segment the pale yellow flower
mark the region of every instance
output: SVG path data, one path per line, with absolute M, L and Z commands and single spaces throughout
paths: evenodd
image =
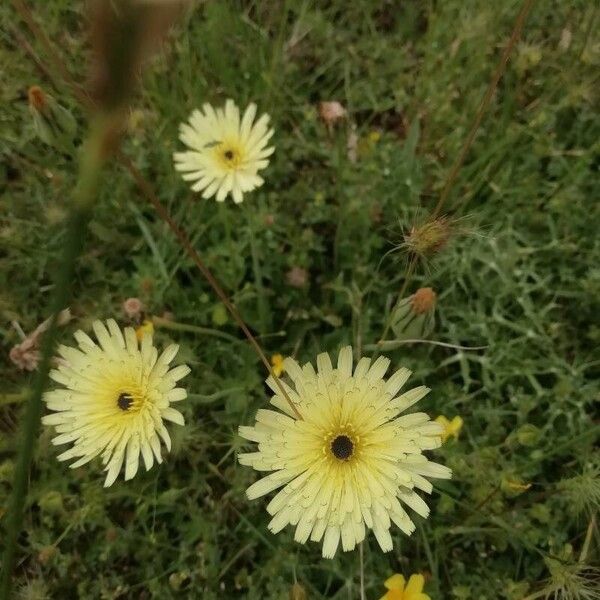
M 415 574 L 411 575 L 407 584 L 403 576 L 399 574 L 395 574 L 386 580 L 384 584 L 388 591 L 380 600 L 431 600 L 431 597 L 423 592 L 424 582 L 424 577 L 420 574 Z
M 264 114 L 254 123 L 257 108 L 255 104 L 250 104 L 241 119 L 239 109 L 232 100 L 227 100 L 224 107 L 215 109 L 209 104 L 204 104 L 201 110 L 194 110 L 188 122 L 180 125 L 180 139 L 190 150 L 174 154 L 175 167 L 186 181 L 192 181 L 192 191 L 202 191 L 203 198 L 209 198 L 216 195 L 216 200 L 222 202 L 230 193 L 235 203 L 242 203 L 243 194 L 261 186 L 265 181 L 257 173 L 269 165 L 268 157 L 274 152 L 274 148 L 267 145 L 274 131 L 268 128 L 269 116 Z
M 368 137 L 369 141 L 374 144 L 378 142 L 381 138 L 381 132 L 376 130 L 371 130 L 373 131 L 369 132 Z
M 449 437 L 453 437 L 456 441 L 458 438 L 464 422 L 460 416 L 455 416 L 451 421 L 444 416 L 445 415 L 440 415 L 434 420 L 438 423 L 444 428 L 442 435 L 442 442 L 446 442 Z
M 282 384 L 302 419 L 298 418 L 271 377 L 266 381 L 274 393 L 271 402 L 279 411 L 259 409 L 254 427 L 239 427 L 240 436 L 259 444 L 257 451 L 238 455 L 240 463 L 270 474 L 253 484 L 247 491 L 248 498 L 254 499 L 283 487 L 267 506 L 267 510 L 273 517 L 268 528 L 275 534 L 288 525 L 295 526 L 295 540 L 300 543 L 323 540 L 323 557 L 334 557 L 340 542 L 344 551 L 350 551 L 365 538 L 368 529 L 372 529 L 383 552 L 393 549 L 390 527 L 393 523 L 409 536 L 415 527 L 403 506 L 407 506 L 423 517 L 428 517 L 429 508 L 415 490 L 430 493 L 433 488 L 427 478 L 451 478 L 451 471 L 446 467 L 429 461 L 423 452 L 440 446 L 442 427 L 423 413 L 400 415 L 428 393 L 429 389 L 422 385 L 397 396 L 411 374 L 408 369 L 401 368 L 386 381 L 384 375 L 391 361 L 381 356 L 372 365 L 370 359 L 362 358 L 353 370 L 352 348 L 346 347 L 340 351 L 335 369 L 327 353 L 317 356 L 317 370 L 309 363 L 302 367 L 290 357 L 283 362 L 293 386 Z
M 169 345 L 160 356 L 152 343 L 152 334 L 144 335 L 140 344 L 134 330 L 127 327 L 123 333 L 112 318 L 105 325 L 97 320 L 93 326 L 98 345 L 81 329 L 74 334 L 78 347 L 59 346 L 58 351 L 63 360 L 59 367 L 50 373 L 50 377 L 64 387 L 45 393 L 44 400 L 52 413 L 43 418 L 43 424 L 54 427 L 59 435 L 51 441 L 56 445 L 74 443 L 70 448 L 58 456 L 60 461 L 77 459 L 70 467 L 75 469 L 100 455 L 107 474 L 104 486 L 111 486 L 124 464 L 125 480 L 133 478 L 138 470 L 141 455 L 147 471 L 157 462 L 162 463 L 160 440 L 170 451 L 171 439 L 163 421 L 170 421 L 180 425 L 184 425 L 184 417 L 170 405 L 187 397 L 186 389 L 176 387 L 176 383 L 191 371 L 186 365 L 168 368 L 178 350 L 178 345 Z

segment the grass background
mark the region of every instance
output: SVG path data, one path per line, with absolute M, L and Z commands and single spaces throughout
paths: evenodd
M 132 108 L 124 147 L 193 240 L 267 350 L 307 360 L 348 343 L 367 345 L 377 342 L 403 280 L 407 259 L 398 248 L 405 232 L 433 208 L 511 30 L 519 4 L 509 1 L 384 2 L 212 2 L 196 4 L 179 24 L 164 53 L 151 63 Z M 446 207 L 460 222 L 460 232 L 427 267 L 420 266 L 409 289 L 431 285 L 439 296 L 433 340 L 488 347 L 475 353 L 426 345 L 403 346 L 387 354 L 434 390 L 422 404 L 431 415 L 462 416 L 466 422 L 458 442 L 449 442 L 433 455 L 454 469 L 454 480 L 439 485 L 431 500 L 432 514 L 409 539 L 396 530 L 393 551 L 383 556 L 371 536 L 364 547 L 367 598 L 381 597 L 384 579 L 394 572 L 428 574 L 426 590 L 433 598 L 518 599 L 538 590 L 549 575 L 548 556 L 570 564 L 579 555 L 590 516 L 599 504 L 590 482 L 600 471 L 598 440 L 600 271 L 598 154 L 600 123 L 595 107 L 600 57 L 596 5 L 579 2 L 537 2 Z M 127 324 L 120 304 L 129 296 L 141 297 L 151 315 L 170 313 L 177 323 L 203 328 L 202 332 L 158 328 L 155 339 L 162 345 L 173 339 L 182 346 L 180 359 L 191 365 L 185 428 L 171 427 L 175 446 L 165 465 L 104 491 L 96 463 L 71 472 L 56 460 L 50 431 L 42 431 L 36 451 L 18 563 L 19 594 L 24 598 L 286 598 L 297 579 L 310 598 L 358 598 L 359 552 L 322 560 L 318 544 L 296 545 L 288 529 L 274 537 L 266 528 L 265 501 L 247 502 L 244 491 L 257 474 L 236 464 L 237 425 L 251 423 L 256 410 L 267 402 L 262 366 L 168 230 L 143 201 L 129 175 L 114 164 L 107 168 L 77 276 L 73 323 L 61 333 L 62 342 L 97 318 L 114 317 Z M 7 359 L 9 349 L 20 340 L 12 321 L 29 331 L 46 318 L 51 272 L 62 241 L 63 221 L 76 177 L 76 155 L 47 145 L 37 137 L 27 105 L 27 87 L 37 83 L 77 118 L 76 146 L 85 134 L 85 116 L 65 86 L 54 86 L 26 55 L 14 36 L 19 30 L 44 63 L 48 58 L 5 3 L 1 16 L 0 155 L 0 333 L 2 346 L 0 412 L 0 515 L 10 492 L 21 395 L 30 379 Z M 265 175 L 266 184 L 238 206 L 195 198 L 171 166 L 178 125 L 201 102 L 223 103 L 229 96 L 242 106 L 252 100 L 273 117 L 276 153 Z M 78 4 L 53 0 L 31 5 L 77 82 L 86 78 L 85 16 Z M 348 118 L 329 131 L 318 118 L 317 102 L 336 99 L 348 109 Z M 288 274 L 293 267 L 306 270 L 306 285 L 292 287 Z M 358 160 L 349 160 L 347 146 L 352 131 L 358 136 Z M 533 484 L 526 492 L 510 489 L 510 480 Z M 597 536 L 593 539 L 587 561 L 598 559 Z

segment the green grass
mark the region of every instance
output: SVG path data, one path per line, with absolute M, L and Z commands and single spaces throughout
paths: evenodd
M 402 251 L 383 255 L 403 241 L 402 234 L 433 209 L 451 165 L 459 151 L 520 7 L 516 1 L 335 2 L 211 2 L 187 12 L 160 56 L 151 62 L 134 103 L 124 146 L 227 291 L 267 351 L 312 360 L 319 351 L 337 351 L 341 345 L 377 342 L 402 283 L 407 261 Z M 436 487 L 430 516 L 409 539 L 395 530 L 393 552 L 382 555 L 372 535 L 364 547 L 367 599 L 381 597 L 385 578 L 395 572 L 429 574 L 426 590 L 432 598 L 519 599 L 536 591 L 549 576 L 547 558 L 576 561 L 598 499 L 578 513 L 582 473 L 598 474 L 598 442 L 600 271 L 598 158 L 600 123 L 596 109 L 600 50 L 597 7 L 579 2 L 537 2 L 446 206 L 462 230 L 426 267 L 420 265 L 408 290 L 431 285 L 439 295 L 433 340 L 487 349 L 470 352 L 428 345 L 406 345 L 386 354 L 433 390 L 422 405 L 431 415 L 462 416 L 466 422 L 458 442 L 449 442 L 433 454 L 454 469 L 454 478 Z M 288 529 L 274 537 L 267 529 L 266 501 L 248 502 L 243 491 L 258 475 L 236 463 L 237 425 L 251 424 L 256 410 L 267 402 L 262 365 L 169 231 L 143 200 L 129 175 L 115 163 L 107 168 L 76 275 L 72 325 L 60 331 L 62 342 L 97 318 L 115 317 L 127 324 L 120 306 L 126 297 L 139 296 L 154 316 L 168 312 L 189 330 L 157 329 L 158 344 L 176 341 L 193 372 L 186 381 L 191 397 L 183 406 L 187 427 L 173 428 L 174 448 L 164 465 L 104 491 L 97 463 L 72 471 L 57 461 L 49 430 L 43 431 L 36 446 L 24 531 L 19 539 L 18 586 L 23 598 L 286 598 L 296 578 L 312 598 L 359 598 L 359 552 L 320 559 L 320 545 L 298 546 Z M 8 5 L 1 6 L 0 90 L 0 298 L 2 350 L 0 402 L 0 514 L 9 497 L 22 404 L 18 400 L 31 381 L 8 360 L 9 349 L 20 340 L 12 321 L 28 332 L 48 316 L 51 274 L 62 247 L 64 218 L 77 176 L 77 157 L 47 146 L 36 134 L 27 104 L 27 87 L 37 83 L 77 118 L 76 146 L 84 136 L 86 116 L 64 84 L 53 85 L 14 40 L 18 30 L 46 65 L 49 59 Z M 239 207 L 193 197 L 172 166 L 178 125 L 201 102 L 223 103 L 229 96 L 241 105 L 253 100 L 274 118 L 276 151 L 265 176 L 266 184 Z M 85 16 L 67 0 L 33 4 L 37 15 L 77 82 L 86 81 Z M 329 132 L 319 120 L 316 103 L 336 99 L 348 109 L 349 119 Z M 308 282 L 303 288 L 290 287 L 286 275 L 294 266 L 307 270 Z M 347 140 L 353 125 L 359 138 L 357 163 L 348 159 Z M 586 561 L 598 561 L 598 534 L 595 530 Z M 527 492 L 510 489 L 509 481 L 532 483 Z M 372 130 L 382 134 L 378 142 L 368 141 Z

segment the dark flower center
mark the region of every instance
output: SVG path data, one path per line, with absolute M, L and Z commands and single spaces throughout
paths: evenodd
M 345 435 L 339 435 L 332 441 L 331 446 L 331 450 L 334 456 L 339 459 L 342 460 L 348 459 L 352 454 L 354 445 L 350 438 Z
M 117 404 L 120 409 L 124 411 L 127 411 L 133 403 L 133 398 L 130 394 L 126 393 L 121 393 L 117 400 Z
M 231 150 L 227 150 L 224 154 L 225 158 L 228 160 L 229 160 L 233 159 L 234 155 L 234 154 Z

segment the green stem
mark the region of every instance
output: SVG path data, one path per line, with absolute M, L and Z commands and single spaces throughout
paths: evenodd
M 385 341 L 391 327 L 392 322 L 395 310 L 399 303 L 402 299 L 407 289 L 413 273 L 416 261 L 416 257 L 411 257 L 404 280 L 403 285 L 387 318 L 381 338 L 378 344 L 381 344 Z
M 254 220 L 254 215 L 248 207 L 247 211 L 250 239 L 250 244 L 254 278 L 258 299 L 259 322 L 260 332 L 262 334 L 266 333 L 269 327 L 269 313 L 266 295 L 263 285 L 262 271 L 259 253 L 255 238 L 256 230 Z
M 12 583 L 12 576 L 18 538 L 22 525 L 28 477 L 42 412 L 42 396 L 47 382 L 57 335 L 57 315 L 67 304 L 70 299 L 76 260 L 81 251 L 99 179 L 100 169 L 104 158 L 107 135 L 110 129 L 111 121 L 105 117 L 98 117 L 91 125 L 87 143 L 82 151 L 77 185 L 70 214 L 67 223 L 62 255 L 55 275 L 50 308 L 52 316 L 50 324 L 42 339 L 40 362 L 25 409 L 21 427 L 19 448 L 12 491 L 6 520 L 7 526 L 0 578 L 0 599 L 8 599 Z
M 23 392 L 18 392 L 16 393 L 8 393 L 0 395 L 0 406 L 19 403 L 23 402 L 26 398 L 27 394 Z
M 152 323 L 158 328 L 168 329 L 175 331 L 180 331 L 204 335 L 208 335 L 216 337 L 232 342 L 241 342 L 238 338 L 227 333 L 217 330 L 200 326 L 193 325 L 172 321 L 168 319 L 156 316 L 152 316 Z

